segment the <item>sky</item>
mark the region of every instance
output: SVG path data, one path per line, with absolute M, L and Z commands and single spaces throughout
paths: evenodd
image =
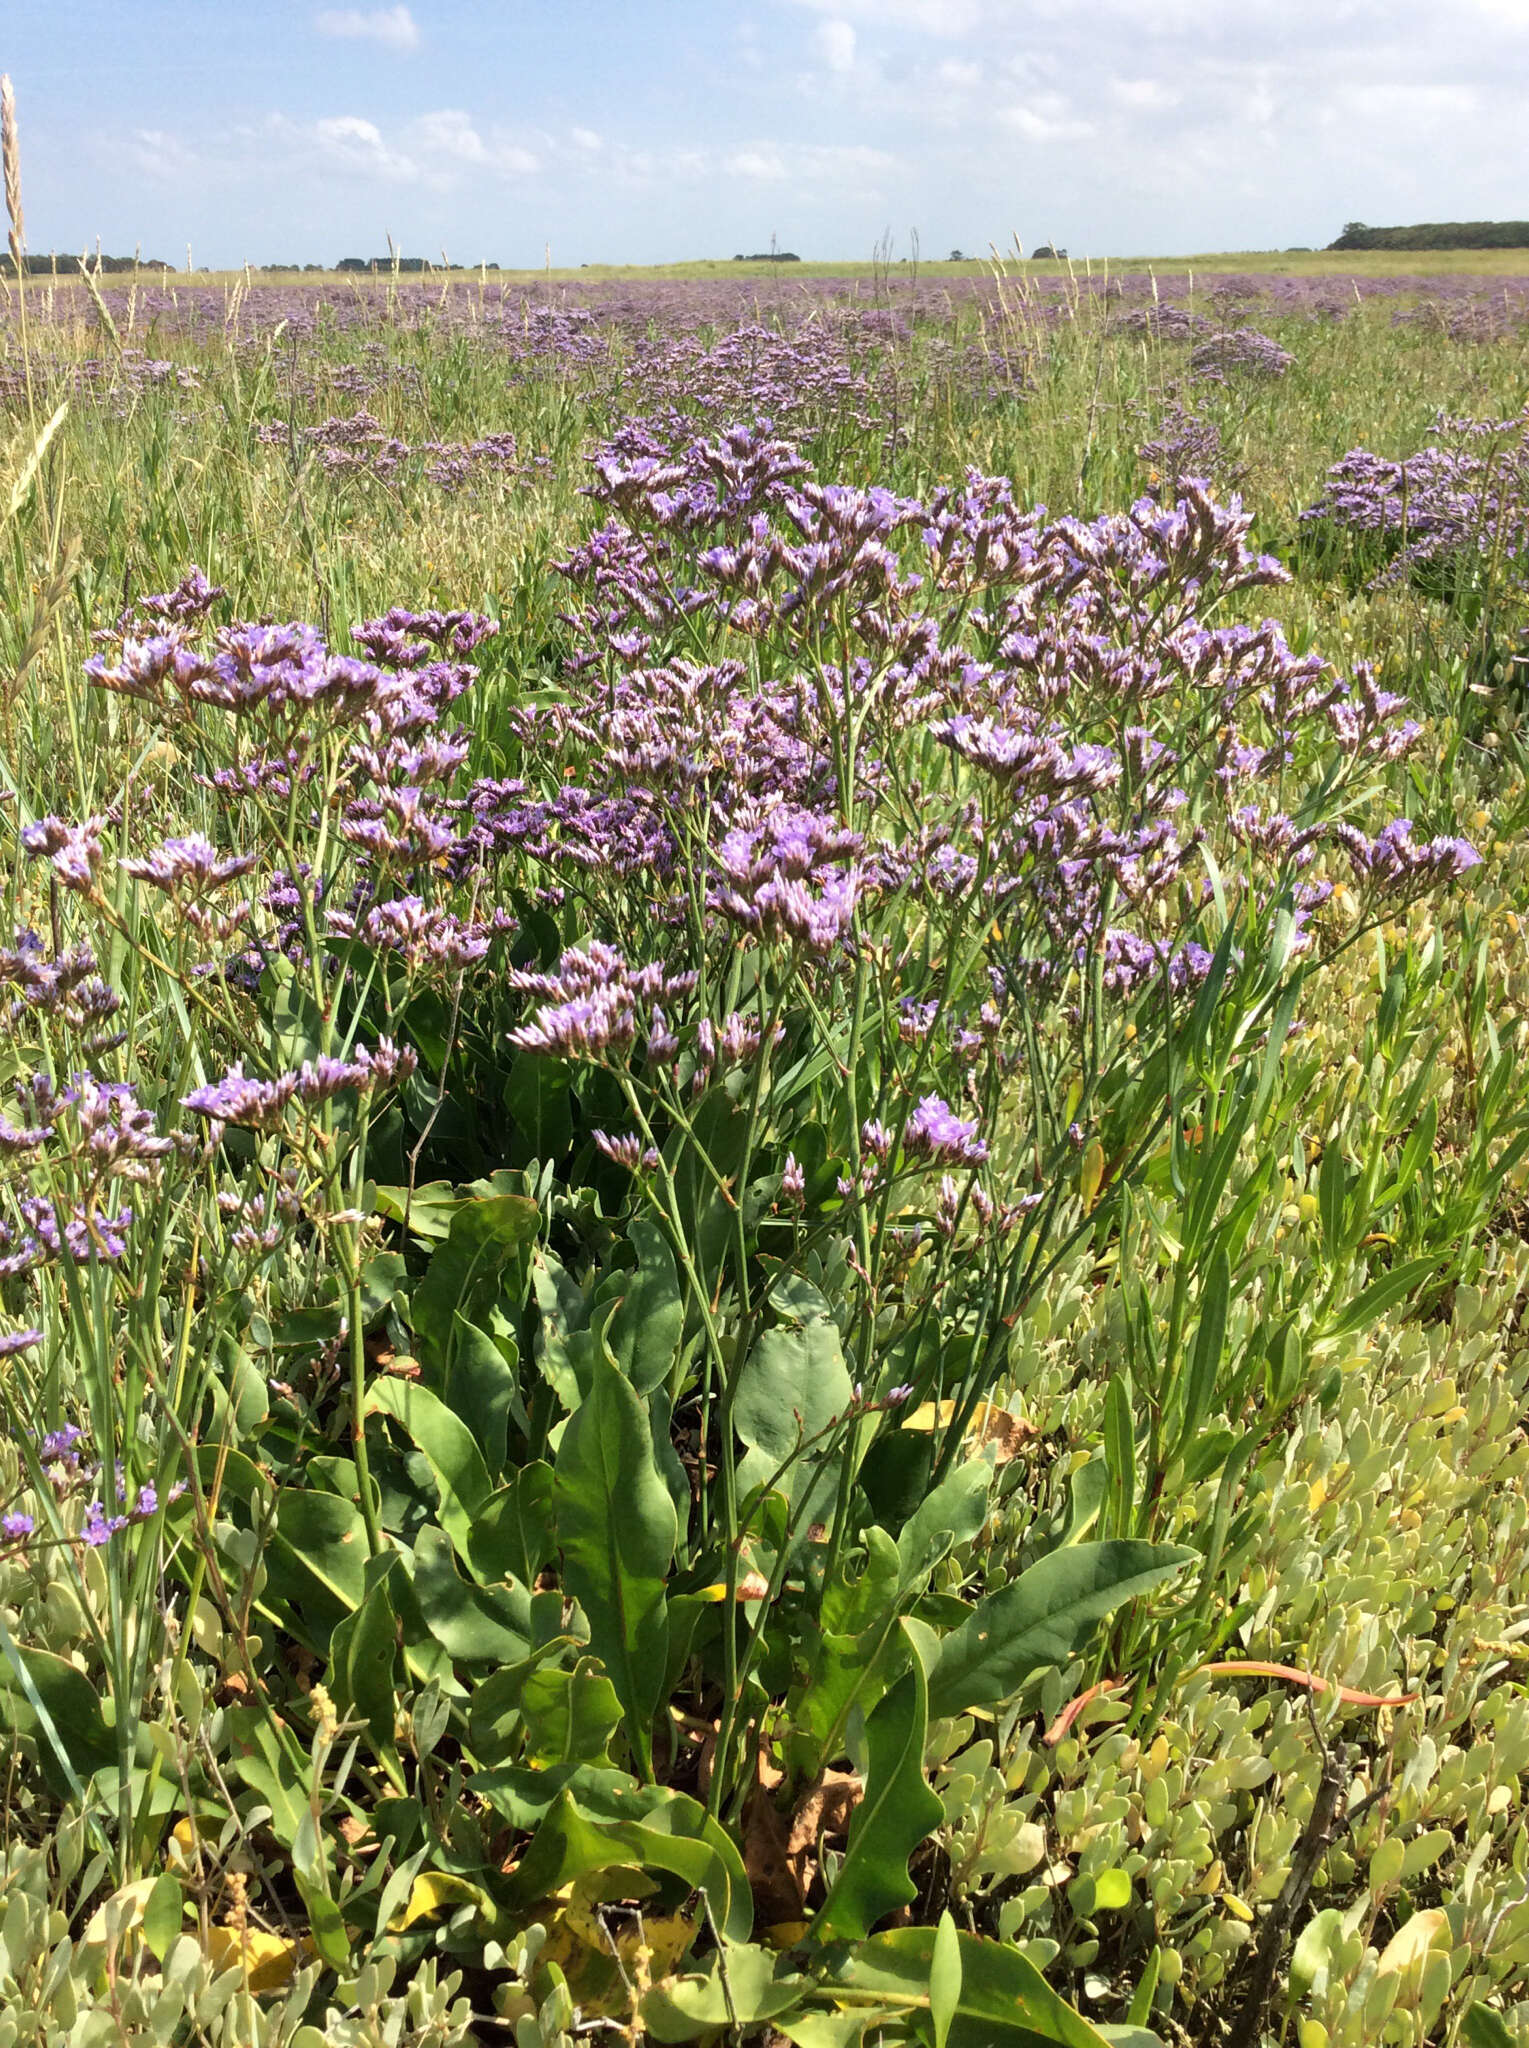
M 812 259 L 866 258 L 888 233 L 897 255 L 1055 242 L 1076 258 L 1322 246 L 1347 223 L 1529 217 L 1529 0 L 823 0 L 425 0 L 345 7 L 280 0 L 9 0 L 0 19 L 0 63 L 16 86 L 28 247 L 35 252 L 94 249 L 214 267 L 385 254 L 388 235 L 404 255 L 512 266 L 667 262 L 786 248 Z

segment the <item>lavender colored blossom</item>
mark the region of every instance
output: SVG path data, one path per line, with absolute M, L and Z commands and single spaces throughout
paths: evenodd
M 168 892 L 196 897 L 206 895 L 250 871 L 257 862 L 254 853 L 220 856 L 216 848 L 202 834 L 196 833 L 166 840 L 148 856 L 123 858 L 121 865 L 126 872 Z
M 979 1164 L 988 1157 L 987 1143 L 978 1136 L 978 1123 L 961 1119 L 938 1095 L 930 1094 L 922 1098 L 904 1125 L 902 1145 L 906 1157 L 926 1160 L 929 1164 Z

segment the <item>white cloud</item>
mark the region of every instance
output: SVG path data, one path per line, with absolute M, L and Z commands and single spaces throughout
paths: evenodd
M 1113 79 L 1109 88 L 1111 96 L 1119 105 L 1128 109 L 1152 112 L 1170 109 L 1180 104 L 1180 94 L 1164 81 L 1150 78 Z
M 982 0 L 797 0 L 816 11 L 859 20 L 881 28 L 904 28 L 944 37 L 961 37 L 979 26 L 986 10 Z
M 796 183 L 812 187 L 815 192 L 842 196 L 845 190 L 863 189 L 867 181 L 876 183 L 895 167 L 896 159 L 886 151 L 868 145 L 789 145 L 761 142 L 738 150 L 724 159 L 722 168 L 731 174 L 764 183 Z
M 408 157 L 389 146 L 374 123 L 358 116 L 324 117 L 313 123 L 311 133 L 320 153 L 333 168 L 397 183 L 413 183 L 419 176 L 418 166 Z
M 999 117 L 1003 124 L 1027 142 L 1041 145 L 1089 138 L 1095 133 L 1094 124 L 1072 115 L 1067 101 L 1056 93 L 1038 93 L 1025 104 L 1003 108 Z
M 571 139 L 579 149 L 590 152 L 599 150 L 602 145 L 602 139 L 599 133 L 585 127 L 575 127 L 570 130 Z
M 724 168 L 734 175 L 763 182 L 783 182 L 787 175 L 785 161 L 777 149 L 750 148 L 735 152 L 725 160 Z
M 830 71 L 842 74 L 850 72 L 854 66 L 857 39 L 855 27 L 846 20 L 835 18 L 823 22 L 815 32 L 814 41 L 821 59 Z
M 1467 87 L 1396 82 L 1355 86 L 1341 95 L 1342 108 L 1366 121 L 1400 124 L 1464 120 L 1477 113 L 1478 95 Z
M 320 33 L 335 38 L 373 41 L 391 49 L 409 51 L 418 48 L 420 40 L 419 31 L 408 6 L 401 4 L 368 12 L 358 8 L 339 8 L 320 11 L 314 23 Z

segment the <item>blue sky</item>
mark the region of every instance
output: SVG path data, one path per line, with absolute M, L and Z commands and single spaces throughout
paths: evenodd
M 349 7 L 284 0 L 10 0 L 0 30 L 0 61 L 17 88 L 29 246 L 35 251 L 93 246 L 215 266 L 382 253 L 389 233 L 405 254 L 521 265 L 610 261 L 658 262 L 779 246 L 818 258 L 865 257 L 887 229 L 903 254 L 915 229 L 926 255 L 1051 239 L 1093 256 L 1322 244 L 1347 221 L 1529 216 L 1529 0 L 1028 0 L 425 0 Z

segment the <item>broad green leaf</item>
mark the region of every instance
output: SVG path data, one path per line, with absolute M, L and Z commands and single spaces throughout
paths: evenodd
M 994 1706 L 1012 1697 L 1034 1672 L 1049 1665 L 1066 1665 L 1097 1622 L 1128 1601 L 1164 1582 L 1197 1557 L 1192 1550 L 1128 1540 L 1076 1544 L 1043 1557 L 1007 1586 L 981 1600 L 966 1622 L 944 1641 L 930 1687 L 930 1711 L 940 1718 L 977 1706 Z
M 817 1438 L 848 1408 L 854 1392 L 835 1325 L 815 1320 L 799 1327 L 767 1330 L 756 1343 L 738 1376 L 732 1415 L 735 1432 L 753 1455 L 743 1462 L 739 1477 L 746 1488 L 771 1482 L 781 1466 L 805 1439 Z M 800 1506 L 809 1492 L 831 1495 L 837 1483 L 836 1468 L 819 1447 L 794 1462 L 779 1484 L 794 1504 Z
M 1461 2031 L 1463 2039 L 1473 2048 L 1515 2048 L 1515 2037 L 1502 2016 L 1491 2008 L 1474 2001 L 1464 2014 Z
M 529 1591 L 520 1585 L 486 1588 L 462 1580 L 456 1571 L 451 1543 L 441 1530 L 428 1524 L 416 1538 L 412 1576 L 413 1592 L 430 1633 L 453 1659 L 468 1662 L 514 1663 L 526 1659 L 531 1647 L 531 1608 Z
M 285 1847 L 292 1848 L 305 1819 L 310 1819 L 308 1774 L 286 1747 L 263 1709 L 252 1705 L 237 1705 L 225 1710 L 225 1731 L 233 1770 L 271 1809 L 270 1830 Z
M 512 1060 L 501 1096 L 521 1135 L 530 1156 L 543 1162 L 559 1159 L 566 1152 L 574 1134 L 570 1088 L 570 1071 L 567 1061 L 518 1051 Z
M 631 1819 L 587 1812 L 566 1787 L 553 1801 L 508 1883 L 512 1902 L 519 1908 L 549 1897 L 586 1872 L 626 1865 L 671 1872 L 693 1889 L 705 1892 L 719 1927 L 729 1939 L 746 1940 L 751 1929 L 752 1907 L 741 1859 L 717 1823 L 685 1795 L 666 1793 L 663 1801 Z
M 862 1940 L 876 1922 L 917 1894 L 907 1866 L 912 1853 L 939 1822 L 944 1809 L 923 1775 L 923 1755 L 927 1721 L 927 1684 L 917 1658 L 870 1715 L 865 1727 L 868 1758 L 865 1793 L 850 1822 L 845 1852 L 832 1887 L 811 1928 L 815 1940 Z
M 553 1254 L 539 1246 L 531 1259 L 531 1281 L 539 1313 L 534 1349 L 536 1365 L 569 1413 L 577 1409 L 588 1391 L 595 1347 L 588 1329 L 590 1304 L 581 1289 Z
M 603 1661 L 620 1697 L 633 1756 L 643 1777 L 652 1776 L 651 1731 L 666 1663 L 668 1633 L 664 1585 L 679 1532 L 675 1507 L 656 1465 L 647 1413 L 633 1387 L 605 1357 L 595 1357 L 590 1392 L 566 1426 L 555 1464 L 554 1507 L 566 1591 L 579 1601 L 589 1621 L 591 1651 Z
M 396 1551 L 369 1562 L 370 1586 L 357 1609 L 337 1626 L 331 1639 L 331 1693 L 343 1719 L 358 1717 L 365 1721 L 374 1752 L 382 1759 L 395 1758 L 397 1705 L 394 1683 L 394 1666 L 397 1647 L 397 1622 L 387 1582 L 399 1561 Z
M 903 1593 L 899 1552 L 885 1531 L 874 1525 L 864 1534 L 867 1553 L 863 1568 L 852 1579 L 844 1567 L 825 1590 L 815 1633 L 802 1647 L 803 1656 L 810 1659 L 807 1677 L 787 1701 L 788 1743 L 797 1774 L 813 1778 L 830 1759 L 826 1745 L 841 1738 L 851 1703 L 858 1699 L 863 1710 L 873 1706 L 902 1647 L 897 1628 L 898 1602 Z
M 983 1526 L 993 1475 L 993 1465 L 979 1457 L 958 1467 L 925 1497 L 896 1538 L 904 1588 L 921 1585 L 946 1552 L 973 1539 Z
M 386 1415 L 396 1420 L 427 1461 L 439 1495 L 439 1519 L 457 1552 L 472 1568 L 473 1530 L 493 1491 L 488 1472 L 473 1433 L 440 1399 L 421 1384 L 392 1376 L 375 1380 L 367 1395 L 366 1412 Z
M 853 2011 L 819 2011 L 796 2015 L 784 2015 L 775 2020 L 776 2029 L 796 2048 L 862 2048 L 868 2027 L 877 2023 L 871 2014 Z M 878 2025 L 877 2039 L 884 2038 L 883 2030 Z
M 489 1500 L 474 1522 L 471 1539 L 472 1558 L 484 1583 L 510 1578 L 530 1587 L 557 1550 L 553 1516 L 553 1472 L 551 1466 L 538 1459 L 519 1468 Z
M 77 1789 L 66 1781 L 71 1770 L 81 1785 L 97 1770 L 117 1763 L 115 1737 L 103 1720 L 99 1690 L 72 1662 L 49 1651 L 16 1645 L 7 1632 L 4 1661 L 0 1663 L 0 1725 L 30 1734 L 37 1743 L 41 1767 L 46 1777 L 64 1796 Z
M 518 1396 L 518 1377 L 513 1360 L 513 1340 L 507 1337 L 502 1341 L 511 1347 L 512 1359 L 507 1359 L 499 1341 L 459 1312 L 454 1317 L 449 1366 L 440 1387 L 446 1406 L 470 1427 L 491 1478 L 502 1474 L 506 1461 L 508 1426 Z
M 529 1671 L 520 1687 L 519 1706 L 527 1736 L 526 1761 L 536 1768 L 567 1762 L 606 1762 L 609 1740 L 622 1719 L 622 1705 L 609 1678 L 592 1659 L 583 1659 L 571 1670 L 545 1663 Z
M 335 1493 L 305 1488 L 280 1488 L 277 1497 L 277 1517 L 263 1556 L 267 1577 L 260 1603 L 297 1636 L 325 1652 L 332 1629 L 359 1604 L 365 1592 L 366 1534 L 359 1506 Z
M 437 1248 L 411 1302 L 411 1322 L 416 1334 L 444 1354 L 458 1312 L 472 1321 L 481 1320 L 475 1312 L 480 1295 L 492 1299 L 507 1265 L 536 1237 L 541 1223 L 538 1205 L 524 1194 L 504 1193 L 466 1203 L 453 1216 L 446 1241 Z
M 729 1945 L 723 1958 L 712 1957 L 707 1970 L 669 1978 L 653 1986 L 642 2002 L 641 2017 L 648 2036 L 657 2043 L 682 2043 L 724 2032 L 734 2024 L 754 2027 L 774 2019 L 802 2001 L 809 1980 L 785 1967 L 781 1958 L 770 1950 L 750 1944 Z
M 1302 1996 L 1311 1989 L 1321 1971 L 1328 1966 L 1333 1950 L 1343 1939 L 1343 1914 L 1337 1907 L 1330 1907 L 1317 1911 L 1304 1925 L 1294 1945 L 1289 1966 L 1289 1981 L 1292 1992 Z
M 956 2018 L 974 2029 L 962 2035 L 975 2043 L 985 2036 L 997 2048 L 1020 2048 L 1020 2044 L 1053 2043 L 1062 2048 L 1100 2048 L 1105 2037 L 1050 1987 L 1038 1969 L 1015 1948 L 960 1931 L 961 1986 Z M 912 1926 L 873 1935 L 853 1949 L 828 1982 L 840 2003 L 928 2011 L 936 1929 Z
M 663 1383 L 674 1365 L 683 1332 L 685 1307 L 673 1255 L 664 1233 L 650 1217 L 639 1215 L 629 1224 L 627 1234 L 639 1256 L 636 1271 L 622 1274 L 622 1296 L 604 1326 L 604 1338 L 618 1366 L 641 1395 Z
M 432 1243 L 444 1241 L 448 1237 L 452 1218 L 465 1201 L 448 1182 L 438 1181 L 414 1187 L 412 1191 L 406 1186 L 377 1186 L 372 1191 L 373 1203 L 378 1212 L 401 1224 L 407 1216 L 410 1234 L 418 1241 Z
M 144 1939 L 151 1953 L 162 1963 L 170 1947 L 179 1935 L 182 1925 L 186 1894 L 178 1877 L 166 1871 L 154 1882 L 144 1907 L 142 1925 Z

